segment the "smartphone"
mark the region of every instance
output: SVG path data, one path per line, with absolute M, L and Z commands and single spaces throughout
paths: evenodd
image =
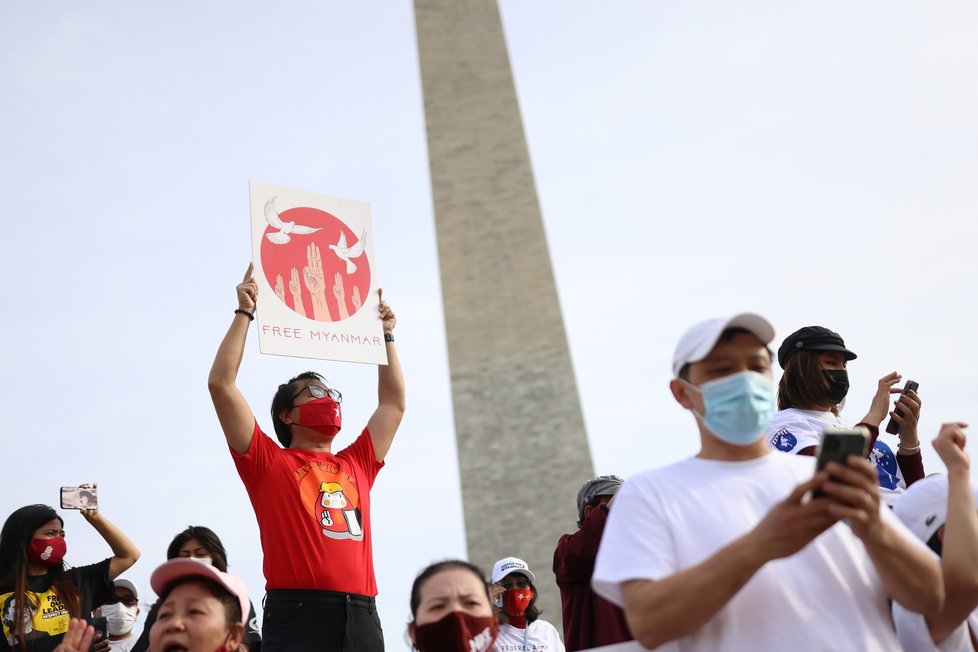
M 870 438 L 870 433 L 866 427 L 858 427 L 850 429 L 837 429 L 824 431 L 816 453 L 817 462 L 816 467 L 817 472 L 823 470 L 829 462 L 835 462 L 845 465 L 848 455 L 855 455 L 863 459 L 867 458 Z M 813 494 L 814 499 L 824 494 L 817 489 Z
M 920 384 L 912 380 L 908 380 L 905 385 L 903 390 L 901 393 L 901 397 L 909 394 L 910 391 L 916 391 Z M 899 424 L 891 417 L 885 429 L 886 432 L 890 434 L 898 434 L 899 430 Z
M 66 487 L 61 487 L 61 508 L 66 509 L 95 509 L 98 507 L 97 498 L 97 485 L 86 485 L 88 486 Z

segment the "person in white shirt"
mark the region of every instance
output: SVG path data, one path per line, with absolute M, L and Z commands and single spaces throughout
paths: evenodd
M 946 588 L 946 599 L 943 609 L 936 615 L 927 617 L 911 612 L 895 601 L 892 606 L 894 624 L 901 644 L 910 652 L 974 652 L 978 647 L 978 509 L 976 505 L 976 486 L 970 483 L 970 460 L 965 448 L 965 425 L 960 423 L 945 423 L 932 444 L 947 467 L 947 475 L 932 475 L 912 485 L 897 501 L 893 509 L 895 515 L 922 541 L 941 556 Z
M 821 326 L 808 326 L 795 331 L 784 340 L 778 350 L 777 359 L 784 372 L 778 384 L 778 411 L 769 424 L 767 437 L 771 446 L 783 452 L 813 456 L 825 430 L 836 428 L 851 428 L 852 424 L 840 415 L 849 389 L 847 364 L 858 356 L 847 348 L 840 334 Z M 893 371 L 881 378 L 869 409 L 858 425 L 868 428 L 871 436 L 868 458 L 876 470 L 883 500 L 890 507 L 907 487 L 925 475 L 917 432 L 921 404 L 919 396 L 910 388 L 905 394 L 897 386 L 902 377 Z M 880 427 L 888 412 L 890 393 L 900 393 L 889 416 L 896 427 L 899 441 L 896 451 L 880 436 Z
M 138 639 L 133 630 L 140 610 L 138 604 L 138 591 L 134 583 L 124 578 L 117 578 L 113 581 L 115 594 L 115 599 L 95 609 L 95 617 L 103 617 L 107 618 L 108 643 L 110 652 L 129 652 Z
M 629 478 L 618 493 L 598 555 L 592 586 L 600 595 L 622 606 L 635 639 L 649 650 L 664 645 L 681 650 L 899 650 L 889 616 L 888 597 L 919 613 L 936 614 L 944 602 L 944 584 L 938 559 L 882 505 L 874 470 L 868 461 L 850 455 L 845 465 L 832 463 L 816 474 L 812 457 L 785 455 L 770 450 L 763 434 L 775 409 L 769 343 L 774 339 L 774 328 L 761 316 L 749 313 L 697 323 L 680 338 L 673 359 L 672 396 L 694 415 L 702 445 L 697 456 Z M 808 499 L 815 488 L 826 496 Z
M 539 618 L 541 612 L 536 605 L 537 593 L 534 585 L 535 577 L 524 560 L 513 557 L 507 557 L 496 562 L 493 569 L 491 594 L 494 605 L 500 613 L 501 621 L 494 649 L 497 652 L 565 652 L 565 648 L 555 627 L 550 623 Z

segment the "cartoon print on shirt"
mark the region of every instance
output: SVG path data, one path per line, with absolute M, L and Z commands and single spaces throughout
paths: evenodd
M 319 490 L 320 498 L 319 504 L 323 508 L 321 512 L 321 523 L 323 527 L 323 534 L 331 538 L 361 540 L 363 535 L 360 517 L 359 509 L 347 509 L 350 505 L 344 493 L 342 484 L 335 482 L 322 482 Z
M 786 428 L 781 428 L 770 440 L 770 445 L 779 450 L 786 452 L 793 450 L 797 443 L 797 438 Z
M 889 489 L 895 489 L 899 486 L 898 469 L 896 458 L 888 445 L 883 442 L 876 441 L 870 456 L 876 467 L 879 484 L 882 487 Z
M 54 591 L 50 590 L 39 595 L 29 591 L 25 612 L 23 612 L 24 626 L 24 640 L 30 640 L 57 635 L 65 632 L 67 627 L 68 613 L 66 607 Z M 0 597 L 2 601 L 2 622 L 3 632 L 9 645 L 16 645 L 18 641 L 15 632 L 16 597 L 14 593 L 8 593 Z
M 315 526 L 322 535 L 334 539 L 362 541 L 364 537 L 361 496 L 357 478 L 333 462 L 325 460 L 308 460 L 294 471 L 304 510 L 314 521 Z

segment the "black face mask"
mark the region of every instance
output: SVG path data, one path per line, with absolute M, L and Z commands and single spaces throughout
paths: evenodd
M 827 395 L 828 399 L 832 404 L 837 405 L 845 399 L 849 389 L 848 371 L 844 369 L 838 370 L 823 370 L 829 384 Z

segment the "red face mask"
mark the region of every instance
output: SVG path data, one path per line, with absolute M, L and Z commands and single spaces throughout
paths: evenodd
M 436 622 L 414 627 L 415 647 L 421 652 L 486 652 L 491 649 L 498 635 L 498 624 L 494 616 L 477 617 L 463 612 L 455 611 L 448 614 Z
M 62 537 L 55 537 L 47 539 L 43 539 L 33 538 L 28 544 L 26 552 L 29 560 L 35 563 L 53 567 L 61 564 L 66 553 L 66 540 Z
M 340 431 L 342 423 L 342 418 L 340 404 L 328 397 L 323 397 L 299 406 L 299 418 L 298 425 L 309 428 L 326 437 L 333 437 Z
M 535 594 L 532 588 L 520 588 L 514 587 L 503 592 L 503 607 L 506 613 L 511 616 L 523 616 Z

